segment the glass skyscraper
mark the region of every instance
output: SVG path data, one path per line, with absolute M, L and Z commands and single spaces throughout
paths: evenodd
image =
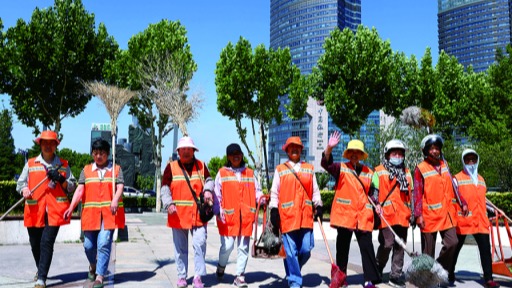
M 495 57 L 497 48 L 501 48 L 504 52 L 506 47 L 511 41 L 511 15 L 512 1 L 508 0 L 438 0 L 438 25 L 439 51 L 443 50 L 448 54 L 456 57 L 460 63 L 466 67 L 471 64 L 476 72 L 486 71 L 489 66 L 495 62 Z
M 341 31 L 347 27 L 354 31 L 361 22 L 361 0 L 338 1 L 334 0 L 271 0 L 270 15 L 270 47 L 273 49 L 289 47 L 293 63 L 305 74 L 311 73 L 319 58 L 324 52 L 323 48 L 324 40 L 330 36 L 331 31 L 338 27 Z M 323 171 L 320 165 L 321 155 L 327 144 L 329 134 L 336 128 L 329 118 L 325 107 L 317 104 L 315 100 L 309 98 L 306 115 L 301 120 L 291 120 L 284 115 L 282 124 L 278 125 L 274 123 L 270 125 L 268 136 L 269 157 L 268 161 L 269 172 L 273 172 L 276 166 L 286 160 L 287 156 L 281 148 L 289 136 L 300 136 L 305 147 L 301 158 L 313 164 L 316 171 Z M 339 160 L 348 140 L 348 136 L 344 135 L 342 143 L 333 152 L 334 159 Z M 379 126 L 379 112 L 375 111 L 370 116 L 368 121 Z M 281 100 L 281 110 L 285 112 L 284 105 L 289 101 L 284 95 Z M 361 128 L 361 136 L 367 132 L 366 125 Z

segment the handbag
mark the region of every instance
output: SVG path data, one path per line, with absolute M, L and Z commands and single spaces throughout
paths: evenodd
M 197 197 L 190 183 L 190 181 L 187 173 L 180 162 L 179 161 L 179 165 L 182 170 L 183 174 L 190 189 L 192 195 L 195 201 L 196 202 L 200 220 L 204 223 L 208 223 L 213 217 L 214 215 L 213 210 L 213 206 L 208 203 L 207 204 L 204 200 L 204 192 L 201 192 L 200 195 L 199 200 Z M 195 164 L 198 171 L 197 161 Z M 213 192 L 209 190 L 205 190 L 208 191 Z
M 272 231 L 272 227 L 271 223 L 267 220 L 270 209 L 267 209 L 266 206 L 262 206 L 258 200 L 257 210 L 255 215 L 255 219 L 254 224 L 255 224 L 253 242 L 251 253 L 252 258 L 275 259 L 286 258 L 286 254 L 281 239 L 281 235 L 275 235 Z M 258 226 L 258 217 L 260 209 L 264 210 L 263 211 L 263 231 L 259 239 L 257 236 Z M 269 195 L 264 195 L 267 199 L 267 204 L 269 201 Z

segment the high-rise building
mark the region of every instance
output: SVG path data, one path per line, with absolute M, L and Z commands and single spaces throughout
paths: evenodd
M 508 0 L 438 0 L 438 25 L 439 51 L 443 50 L 448 54 L 456 57 L 460 63 L 466 67 L 472 64 L 474 71 L 478 72 L 485 71 L 489 66 L 495 62 L 496 49 L 501 48 L 504 52 L 506 47 L 511 41 L 511 19 L 512 1 Z
M 319 58 L 324 52 L 323 46 L 324 40 L 330 36 L 331 31 L 337 28 L 341 30 L 347 27 L 354 31 L 361 22 L 361 0 L 348 0 L 344 1 L 336 0 L 271 0 L 270 15 L 270 47 L 273 49 L 289 47 L 293 63 L 305 74 L 311 73 Z M 312 163 L 317 171 L 322 171 L 320 164 L 322 152 L 325 150 L 330 132 L 336 128 L 329 117 L 325 107 L 317 104 L 315 100 L 309 99 L 306 115 L 302 119 L 294 120 L 287 118 L 285 112 L 282 124 L 278 125 L 274 123 L 269 126 L 268 149 L 269 153 L 268 162 L 270 172 L 274 171 L 276 166 L 286 160 L 287 156 L 281 148 L 289 136 L 300 136 L 305 147 L 303 151 L 302 159 Z M 344 135 L 343 142 L 332 151 L 335 159 L 339 160 L 348 140 L 348 136 Z M 375 111 L 370 116 L 368 121 L 379 126 L 379 112 Z M 289 101 L 286 96 L 282 96 L 281 111 L 285 111 L 284 105 Z M 361 128 L 361 135 L 364 135 L 367 130 L 366 125 Z

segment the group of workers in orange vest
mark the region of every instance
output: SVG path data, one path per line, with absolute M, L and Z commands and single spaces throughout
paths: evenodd
M 370 288 L 382 282 L 383 271 L 393 250 L 388 284 L 395 287 L 406 287 L 403 275 L 404 248 L 394 242 L 394 232 L 407 242 L 407 231 L 410 225 L 417 225 L 421 230 L 421 251 L 434 257 L 437 232 L 443 239 L 443 246 L 437 260 L 449 273 L 450 286 L 455 280 L 455 264 L 466 235 L 473 235 L 478 245 L 484 276 L 484 287 L 499 287 L 492 276 L 487 210 L 485 199 L 486 188 L 484 179 L 478 174 L 479 155 L 473 149 L 467 149 L 462 153 L 463 171 L 452 177 L 447 163 L 442 155 L 443 139 L 435 134 L 426 135 L 421 144 L 424 160 L 416 166 L 413 176 L 404 164 L 406 147 L 402 141 L 394 139 L 385 144 L 383 162 L 373 170 L 360 162 L 368 157 L 361 140 L 350 140 L 343 155 L 347 162 L 334 162 L 331 152 L 340 142 L 341 134 L 336 131 L 330 135 L 328 144 L 322 156 L 321 166 L 335 178 L 335 193 L 330 212 L 330 226 L 337 230 L 336 245 L 336 264 L 346 274 L 351 239 L 354 234 L 360 249 L 364 275 L 364 287 Z M 237 250 L 236 276 L 233 285 L 237 287 L 249 287 L 244 276 L 249 254 L 249 245 L 258 203 L 269 206 L 271 225 L 279 228 L 285 253 L 284 266 L 289 287 L 303 287 L 301 269 L 307 262 L 314 246 L 313 225 L 315 219 L 322 221 L 324 209 L 313 165 L 300 160 L 304 145 L 299 137 L 290 137 L 282 147 L 289 159 L 276 167 L 269 198 L 264 196 L 252 169 L 246 167 L 239 144 L 230 144 L 226 149 L 227 161 L 213 180 L 205 163 L 194 157 L 198 149 L 190 137 L 186 136 L 179 140 L 177 148 L 179 159 L 168 163 L 163 174 L 161 190 L 163 208 L 168 214 L 167 226 L 171 226 L 178 277 L 177 287 L 187 287 L 189 233 L 192 240 L 194 267 L 193 288 L 204 288 L 201 277 L 206 274 L 205 258 L 206 250 L 207 222 L 201 220 L 198 208 L 202 202 L 211 203 L 221 238 L 216 277 L 222 282 L 228 260 L 236 242 Z M 60 226 L 69 223 L 72 212 L 81 200 L 83 204 L 82 227 L 85 235 L 84 248 L 90 264 L 88 276 L 94 288 L 102 287 L 107 270 L 114 228 L 124 228 L 124 213 L 122 201 L 123 179 L 122 170 L 108 161 L 109 143 L 100 139 L 93 144 L 94 163 L 84 167 L 78 181 L 73 176 L 66 161 L 55 154 L 59 141 L 56 132 L 43 131 L 35 142 L 41 146 L 41 155 L 28 161 L 18 181 L 17 189 L 25 199 L 25 221 L 35 262 L 38 269 L 35 279 L 37 288 L 44 287 L 52 258 L 54 242 Z M 372 234 L 375 227 L 379 230 L 377 254 L 373 249 Z M 374 227 L 375 216 L 387 220 Z M 73 191 L 74 195 L 70 204 L 66 194 Z

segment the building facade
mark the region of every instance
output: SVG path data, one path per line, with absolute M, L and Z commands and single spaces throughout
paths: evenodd
M 128 127 L 129 131 L 129 139 L 123 138 L 115 139 L 116 145 L 116 164 L 120 165 L 123 171 L 124 182 L 125 186 L 136 186 L 136 180 L 138 175 L 145 176 L 155 176 L 155 166 L 152 157 L 153 152 L 152 147 L 153 147 L 150 136 L 140 127 L 134 119 L 134 123 Z M 112 148 L 111 123 L 93 123 L 91 127 L 91 154 L 92 152 L 92 143 L 97 140 L 102 139 L 108 142 Z M 112 160 L 112 149 L 108 159 Z
M 456 57 L 460 63 L 466 67 L 472 64 L 474 71 L 479 72 L 486 71 L 489 66 L 495 62 L 496 49 L 501 48 L 504 53 L 506 47 L 511 41 L 511 19 L 512 1 L 508 0 L 438 0 L 438 28 L 439 52 L 444 51 L 448 54 Z
M 324 52 L 323 46 L 324 40 L 330 36 L 331 31 L 337 28 L 341 30 L 348 27 L 354 32 L 361 23 L 361 0 L 348 0 L 344 1 L 328 0 L 271 0 L 270 15 L 270 47 L 273 49 L 289 47 L 293 63 L 300 69 L 303 74 L 310 74 L 316 65 L 319 58 Z M 273 172 L 276 166 L 286 160 L 287 156 L 281 148 L 289 136 L 300 136 L 305 147 L 303 151 L 302 159 L 313 164 L 317 171 L 323 171 L 320 164 L 322 154 L 327 144 L 329 134 L 337 128 L 332 122 L 324 106 L 319 104 L 313 99 L 309 99 L 306 114 L 302 119 L 292 120 L 286 117 L 284 105 L 289 101 L 287 96 L 282 96 L 280 108 L 284 115 L 283 122 L 279 125 L 275 123 L 270 125 L 268 136 L 268 158 L 269 172 Z M 348 135 L 344 135 L 342 143 L 333 151 L 333 155 L 338 162 L 348 140 Z M 374 123 L 379 127 L 379 112 L 375 111 L 370 115 L 368 123 Z M 361 137 L 367 132 L 366 124 L 361 129 Z

